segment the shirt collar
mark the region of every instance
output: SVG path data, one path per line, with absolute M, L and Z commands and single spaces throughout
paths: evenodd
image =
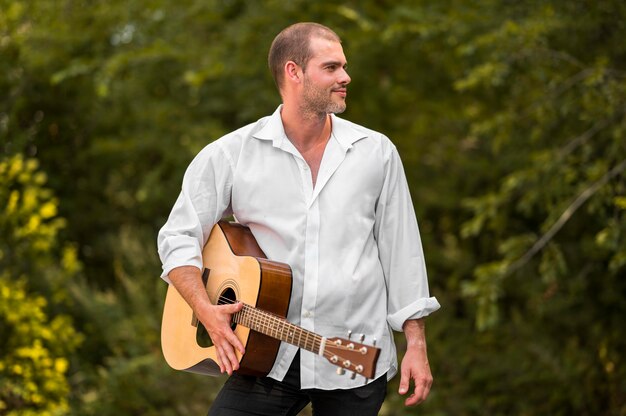
M 281 116 L 280 115 L 282 107 L 282 103 L 267 120 L 264 126 L 257 132 L 253 133 L 253 137 L 262 140 L 266 140 L 273 141 L 274 147 L 280 147 L 283 140 L 287 139 L 282 122 Z
M 346 150 L 350 149 L 355 142 L 361 139 L 368 137 L 367 133 L 363 130 L 357 129 L 355 124 L 338 117 L 334 114 L 331 114 L 332 124 L 332 134 L 337 140 L 342 147 Z
M 355 142 L 368 136 L 365 131 L 356 128 L 354 124 L 340 118 L 331 113 L 332 123 L 332 134 L 340 144 L 344 150 L 350 149 Z M 282 103 L 268 119 L 266 123 L 260 130 L 253 134 L 253 137 L 262 140 L 272 140 L 274 147 L 281 147 L 283 140 L 288 140 L 284 128 L 280 114 L 282 107 Z

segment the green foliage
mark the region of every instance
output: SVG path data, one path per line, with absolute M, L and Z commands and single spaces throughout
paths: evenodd
M 428 321 L 430 356 L 436 383 L 429 399 L 420 409 L 425 414 L 599 414 L 620 415 L 626 412 L 625 338 L 620 327 L 625 314 L 626 214 L 626 61 L 626 7 L 621 0 L 565 2 L 555 0 L 515 2 L 445 0 L 248 2 L 237 0 L 184 0 L 174 3 L 157 0 L 90 2 L 74 0 L 25 2 L 0 0 L 0 151 L 3 155 L 0 190 L 0 266 L 11 274 L 10 294 L 24 293 L 24 305 L 46 297 L 42 323 L 70 314 L 84 340 L 69 361 L 70 405 L 75 414 L 203 414 L 221 381 L 172 372 L 162 363 L 158 337 L 164 284 L 158 280 L 159 266 L 154 251 L 154 237 L 176 197 L 185 166 L 199 149 L 224 133 L 271 112 L 280 101 L 265 65 L 267 48 L 276 32 L 294 21 L 313 20 L 334 27 L 343 39 L 352 79 L 346 118 L 386 133 L 400 148 L 420 222 L 432 288 L 444 308 Z M 415 411 L 403 409 L 394 379 L 382 415 L 404 415 Z
M 215 395 L 224 380 L 174 372 L 165 364 L 160 349 L 160 320 L 166 287 L 152 272 L 160 267 L 154 250 L 146 250 L 144 245 L 153 235 L 131 227 L 122 229 L 117 241 L 111 241 L 115 288 L 97 290 L 85 281 L 71 286 L 71 294 L 76 304 L 75 311 L 80 318 L 79 326 L 88 335 L 81 350 L 81 366 L 75 374 L 74 413 L 84 415 L 114 415 L 127 414 L 156 415 L 195 414 L 206 413 L 208 403 Z
M 58 305 L 65 297 L 61 285 L 64 277 L 69 277 L 75 274 L 79 267 L 74 249 L 69 245 L 57 253 L 57 234 L 66 223 L 56 215 L 58 200 L 53 197 L 51 190 L 44 187 L 46 179 L 45 174 L 38 170 L 38 161 L 17 156 L 0 159 L 0 205 L 5 208 L 0 220 L 0 233 L 3 237 L 0 245 L 0 415 L 52 415 L 67 414 L 69 410 L 68 396 L 70 385 L 67 376 L 70 357 L 82 340 L 81 334 L 77 333 L 68 314 L 54 313 Z M 46 297 L 39 293 L 33 293 L 33 287 L 37 287 Z
M 2 339 L 0 350 L 0 413 L 8 415 L 50 415 L 67 414 L 69 409 L 68 396 L 70 387 L 67 379 L 68 357 L 75 349 L 81 338 L 75 331 L 68 316 L 58 315 L 52 318 L 46 313 L 47 300 L 39 295 L 29 295 L 24 288 L 23 280 L 16 281 L 6 272 L 0 276 L 0 332 Z
M 4 236 L 0 259 L 9 263 L 18 262 L 20 258 L 31 258 L 46 251 L 50 251 L 60 228 L 65 225 L 64 219 L 56 218 L 58 207 L 58 200 L 52 197 L 52 191 L 41 186 L 45 184 L 46 177 L 44 173 L 37 171 L 38 163 L 35 159 L 24 160 L 22 154 L 0 161 L 0 196 L 4 210 L 3 215 L 0 219 L 0 226 Z

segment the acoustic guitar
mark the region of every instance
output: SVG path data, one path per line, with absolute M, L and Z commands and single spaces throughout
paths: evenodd
M 374 378 L 376 363 L 381 349 L 343 338 L 327 338 L 288 322 L 286 318 L 291 293 L 292 279 L 290 267 L 286 264 L 268 260 L 248 228 L 236 223 L 221 221 L 213 227 L 203 251 L 203 281 L 212 304 L 243 302 L 243 309 L 232 315 L 232 325 L 234 332 L 245 347 L 245 354 L 236 353 L 240 366 L 238 373 L 247 375 L 266 376 L 273 366 L 281 341 L 285 342 L 319 355 L 338 367 L 339 375 L 346 370 L 370 379 Z M 192 310 L 173 285 L 169 285 L 164 306 L 161 337 L 163 353 L 168 364 L 174 369 L 209 375 L 220 375 L 215 348 L 208 339 L 201 343 L 202 325 L 194 315 Z

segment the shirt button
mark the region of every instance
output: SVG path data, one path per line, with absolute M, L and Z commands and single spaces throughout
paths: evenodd
M 313 314 L 309 311 L 307 311 L 304 313 L 304 317 L 306 318 L 310 318 L 312 315 Z

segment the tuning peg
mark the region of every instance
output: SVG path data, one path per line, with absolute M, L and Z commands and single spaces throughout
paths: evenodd
M 356 378 L 356 373 L 354 372 L 353 371 L 350 378 L 353 380 Z
M 365 340 L 365 335 L 364 334 L 360 334 L 359 339 L 360 342 L 363 342 L 364 338 Z
M 348 339 L 351 339 L 352 331 L 350 330 L 348 330 L 347 335 Z
M 373 338 L 373 341 L 372 346 L 376 346 L 376 342 L 377 342 L 376 338 Z
M 336 371 L 337 375 L 343 375 L 345 374 L 345 370 L 343 368 L 339 367 L 338 367 Z

